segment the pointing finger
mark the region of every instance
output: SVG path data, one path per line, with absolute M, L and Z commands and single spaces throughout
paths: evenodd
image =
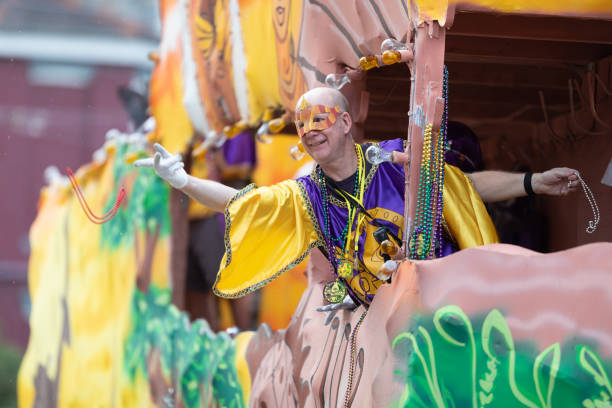
M 176 164 L 177 163 L 182 163 L 180 155 L 172 155 L 168 157 L 164 157 L 162 153 L 157 152 L 155 155 L 159 155 L 160 157 L 160 165 L 163 167 L 167 168 L 172 166 Z
M 172 156 L 161 144 L 157 143 L 154 144 L 154 149 L 160 154 L 161 154 L 163 158 L 168 158 Z
M 153 159 L 154 163 L 154 167 L 157 169 L 159 167 L 161 158 L 161 153 L 158 152 L 154 155 Z
M 151 158 L 145 158 L 134 161 L 134 165 L 136 167 L 147 167 L 152 168 L 154 164 L 153 159 Z

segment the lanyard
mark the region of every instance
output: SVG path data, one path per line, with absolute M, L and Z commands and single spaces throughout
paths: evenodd
M 337 183 L 330 178 L 328 178 L 328 183 L 344 198 L 347 203 L 349 202 L 360 211 L 360 215 L 367 218 L 377 227 L 381 228 L 385 228 L 398 245 L 402 245 L 401 239 L 387 227 L 381 224 L 378 220 L 371 216 L 368 212 L 358 200 L 352 195 L 345 192 L 339 187 Z
M 359 207 L 364 208 L 362 206 L 365 187 L 365 164 L 362 147 L 355 144 L 358 158 L 358 169 L 357 174 L 358 182 L 357 197 L 354 196 L 338 188 L 337 184 L 330 179 L 333 183 L 332 185 L 338 194 L 342 196 L 346 202 L 348 215 L 348 224 L 349 226 L 346 238 L 344 250 L 344 256 L 348 255 L 350 250 L 350 238 L 352 235 L 352 229 L 356 214 L 357 216 L 357 222 L 355 230 L 354 245 L 354 254 L 358 252 L 359 231 L 365 217 L 363 214 L 359 213 Z M 349 200 L 357 202 L 360 207 L 352 206 Z

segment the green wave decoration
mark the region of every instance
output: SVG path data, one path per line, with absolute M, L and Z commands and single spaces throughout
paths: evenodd
M 496 308 L 485 314 L 468 317 L 457 305 L 449 305 L 441 308 L 431 315 L 414 316 L 409 329 L 395 337 L 392 347 L 397 363 L 395 373 L 403 384 L 403 392 L 392 407 L 465 407 L 480 408 L 513 407 L 547 408 L 558 407 L 612 408 L 612 387 L 608 373 L 612 370 L 612 361 L 601 359 L 597 353 L 597 345 L 591 340 L 568 338 L 563 344 L 554 343 L 541 350 L 531 341 L 515 342 L 509 327 L 502 313 Z

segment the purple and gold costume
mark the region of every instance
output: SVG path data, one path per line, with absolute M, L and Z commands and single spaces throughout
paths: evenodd
M 288 180 L 269 187 L 257 188 L 251 185 L 237 193 L 229 202 L 225 211 L 226 226 L 225 239 L 226 252 L 221 264 L 214 290 L 218 295 L 226 297 L 238 297 L 257 289 L 303 260 L 312 248 L 318 247 L 325 248 L 322 194 L 317 167 L 311 175 L 294 180 Z M 467 177 L 457 169 L 447 165 L 444 192 L 444 217 L 450 233 L 454 238 L 459 249 L 496 242 L 498 237 L 482 202 Z M 402 238 L 404 222 L 404 196 L 405 180 L 403 166 L 388 161 L 372 167 L 367 174 L 363 206 L 380 223 Z M 366 218 L 365 227 L 359 231 L 358 270 L 353 270 L 353 277 L 347 280 L 349 290 L 354 297 L 366 305 L 371 302 L 377 290 L 384 282 L 377 279 L 374 274 L 384 262 L 373 233 L 378 227 Z M 328 193 L 329 203 L 330 232 L 332 236 L 339 236 L 347 221 L 347 204 Z M 386 150 L 403 150 L 402 139 L 379 143 Z M 336 254 L 342 254 L 341 248 L 336 246 Z

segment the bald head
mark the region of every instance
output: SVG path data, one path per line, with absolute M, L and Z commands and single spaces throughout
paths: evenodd
M 311 105 L 324 105 L 330 107 L 340 106 L 340 112 L 349 112 L 349 103 L 343 94 L 337 89 L 325 87 L 318 87 L 310 90 L 303 94 L 298 101 L 296 107 L 296 111 L 299 110 L 299 106 L 303 103 L 303 99 Z

